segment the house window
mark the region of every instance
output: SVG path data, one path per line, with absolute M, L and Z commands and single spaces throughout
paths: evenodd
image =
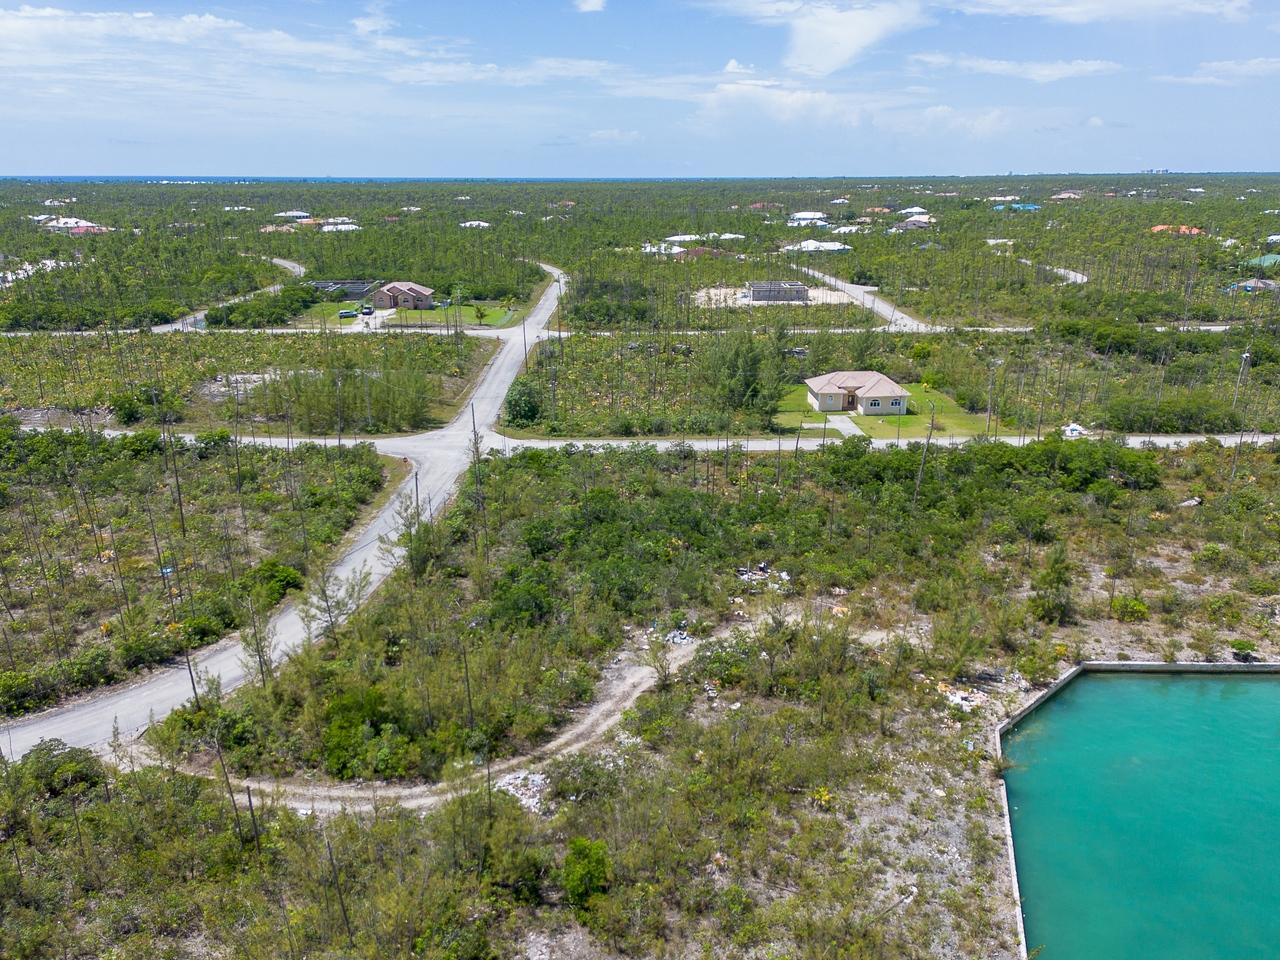
M 880 405 L 880 399 L 871 399 L 869 402 L 869 406 L 873 408 L 878 408 Z
M 895 407 L 900 406 L 901 400 L 896 398 L 890 401 L 891 405 Z

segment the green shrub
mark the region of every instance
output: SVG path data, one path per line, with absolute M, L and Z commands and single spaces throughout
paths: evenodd
M 612 881 L 612 867 L 605 841 L 591 841 L 581 836 L 570 839 L 561 875 L 561 883 L 569 903 L 580 909 L 585 909 L 593 897 L 607 891 Z
M 1138 597 L 1121 595 L 1113 598 L 1111 604 L 1111 612 L 1113 617 L 1120 622 L 1129 623 L 1142 622 L 1149 619 L 1149 609 L 1146 603 Z
M 40 699 L 37 685 L 32 675 L 24 671 L 0 671 L 0 712 L 7 714 L 17 714 L 29 709 L 38 703 Z

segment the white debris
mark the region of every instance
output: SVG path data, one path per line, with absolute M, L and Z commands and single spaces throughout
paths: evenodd
M 534 813 L 543 812 L 545 795 L 550 787 L 549 778 L 543 773 L 531 771 L 517 771 L 501 777 L 495 784 L 496 788 L 511 794 L 526 809 Z
M 769 563 L 761 563 L 752 568 L 740 567 L 736 571 L 739 580 L 750 585 L 780 592 L 789 592 L 791 577 L 787 571 L 773 570 Z

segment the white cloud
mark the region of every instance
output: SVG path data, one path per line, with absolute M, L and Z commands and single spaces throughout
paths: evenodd
M 927 23 L 921 3 L 916 0 L 881 0 L 874 2 L 859 0 L 709 0 L 714 7 L 767 25 L 788 28 L 790 32 L 789 45 L 783 64 L 796 73 L 817 77 L 829 75 L 855 61 L 865 52 L 890 36 Z
M 589 139 L 594 142 L 606 144 L 625 144 L 638 142 L 643 138 L 638 130 L 624 130 L 611 128 L 596 130 L 589 134 Z
M 372 2 L 366 5 L 364 16 L 354 18 L 351 22 L 360 36 L 378 35 L 386 32 L 396 25 L 395 21 L 387 14 L 387 4 L 383 2 Z
M 1015 61 L 932 53 L 913 55 L 912 61 L 928 66 L 942 68 L 954 68 L 965 72 L 1018 78 L 1040 83 L 1054 82 L 1065 79 L 1110 74 L 1122 69 L 1119 63 L 1102 60 L 1039 61 Z
M 1042 17 L 1069 23 L 1085 23 L 1108 20 L 1136 20 L 1194 14 L 1234 18 L 1242 17 L 1249 10 L 1251 0 L 950 0 L 951 6 L 968 13 Z
M 755 72 L 753 67 L 742 64 L 736 58 L 732 58 L 724 65 L 723 72 L 727 74 L 742 75 L 749 75 Z
M 407 63 L 388 69 L 386 76 L 396 82 L 432 85 L 476 83 L 490 83 L 514 86 L 532 86 L 559 80 L 577 80 L 602 79 L 613 67 L 608 61 L 568 58 L 538 58 L 526 64 L 512 66 L 456 60 L 425 60 Z
M 574 0 L 575 7 L 580 12 L 600 12 L 604 10 L 606 5 L 606 0 Z
M 961 109 L 945 105 L 935 105 L 920 109 L 886 111 L 875 116 L 876 125 L 896 133 L 911 134 L 919 137 L 943 135 L 959 135 L 974 139 L 986 139 L 1008 131 L 1013 127 L 1014 118 L 1009 110 L 1000 107 Z
M 1183 76 L 1162 76 L 1155 78 L 1161 81 L 1199 85 L 1231 86 L 1280 74 L 1280 58 L 1254 58 L 1245 60 L 1216 61 L 1202 62 L 1192 74 Z

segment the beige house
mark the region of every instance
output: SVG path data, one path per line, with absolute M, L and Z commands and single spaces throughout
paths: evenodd
M 373 295 L 373 305 L 375 309 L 405 309 L 424 310 L 433 308 L 433 290 L 411 282 L 392 282 L 381 287 Z
M 875 371 L 838 371 L 805 380 L 810 405 L 819 412 L 834 412 L 853 411 L 860 415 L 904 414 L 908 412 L 908 391 L 886 376 Z

